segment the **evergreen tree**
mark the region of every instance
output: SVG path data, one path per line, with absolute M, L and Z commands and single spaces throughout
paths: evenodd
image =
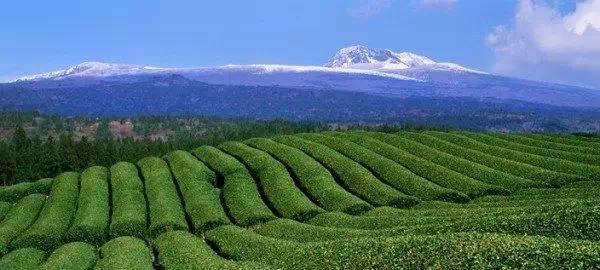
M 57 144 L 52 136 L 49 136 L 43 145 L 39 164 L 41 164 L 41 171 L 42 169 L 41 178 L 53 177 L 57 175 L 62 172 L 61 157 L 59 153 Z
M 96 139 L 108 139 L 113 137 L 113 135 L 110 129 L 109 124 L 107 120 L 101 120 L 96 131 Z
M 0 145 L 0 183 L 3 185 L 10 185 L 14 184 L 14 177 L 17 170 L 16 165 L 14 158 L 14 153 L 12 153 L 10 147 L 6 144 L 2 142 Z

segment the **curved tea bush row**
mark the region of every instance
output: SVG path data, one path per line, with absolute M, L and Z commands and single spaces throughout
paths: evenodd
M 142 181 L 139 176 L 138 171 L 136 166 L 130 163 L 124 162 L 120 162 L 110 167 L 110 178 L 112 202 L 112 210 L 111 221 L 109 229 L 111 237 L 130 236 L 143 237 L 147 228 L 147 217 L 146 200 L 144 192 L 144 186 Z
M 320 206 L 329 211 L 337 211 L 351 213 L 349 214 L 360 213 L 372 209 L 370 205 L 354 195 L 348 192 L 335 182 L 335 180 L 328 170 L 312 158 L 303 152 L 297 149 L 268 139 L 260 138 L 246 140 L 244 143 L 266 152 L 270 154 L 288 167 L 291 172 L 296 176 L 303 187 Z
M 80 188 L 77 211 L 73 222 L 66 236 L 67 240 L 72 242 L 79 241 L 86 242 L 95 245 L 99 245 L 105 241 L 109 224 L 109 196 L 108 169 L 104 167 L 94 166 L 83 171 L 80 177 Z
M 67 172 L 61 174 L 54 179 L 52 189 L 35 223 L 11 243 L 14 248 L 31 247 L 36 247 L 49 252 L 63 243 L 63 239 L 75 215 L 77 208 L 77 202 L 79 190 L 79 173 Z
M 413 226 L 433 223 L 436 222 L 452 222 L 466 218 L 470 214 L 467 210 L 461 213 L 465 216 L 453 215 L 431 216 L 414 216 L 410 215 L 404 216 L 399 214 L 381 215 L 368 215 L 354 216 L 337 212 L 330 212 L 319 214 L 307 222 L 308 224 L 325 227 L 353 229 L 368 230 L 377 230 L 402 226 Z M 481 217 L 482 213 L 478 213 L 478 217 Z
M 0 201 L 13 203 L 24 197 L 28 195 L 37 193 L 42 194 L 47 194 L 50 192 L 52 185 L 52 181 L 51 177 L 46 179 L 42 179 L 34 182 L 25 182 L 9 186 L 0 187 Z
M 520 177 L 501 171 L 471 161 L 460 157 L 451 155 L 447 153 L 434 148 L 409 139 L 385 133 L 372 132 L 366 133 L 361 132 L 358 134 L 364 134 L 371 137 L 401 149 L 414 155 L 429 161 L 483 182 L 503 187 L 512 191 L 525 188 L 540 187 L 545 187 L 549 185 Z
M 175 151 L 168 154 L 164 157 L 168 162 L 181 191 L 186 212 L 191 221 L 194 232 L 199 232 L 229 223 L 229 220 L 220 202 L 220 192 L 211 184 L 216 182 L 216 174 L 189 153 L 182 151 Z
M 157 238 L 153 243 L 158 253 L 158 258 L 159 269 L 242 269 L 271 269 L 266 265 L 254 263 L 235 262 L 224 259 L 216 254 L 202 239 L 185 231 L 172 231 L 164 233 Z
M 273 139 L 276 141 L 301 150 L 321 163 L 327 168 L 337 177 L 344 187 L 359 197 L 375 206 L 383 206 L 385 205 L 399 207 L 409 207 L 418 204 L 419 200 L 414 197 L 406 195 L 383 183 L 378 179 L 368 170 L 356 162 L 333 150 L 321 144 L 293 136 L 280 136 Z
M 560 186 L 567 183 L 585 180 L 583 177 L 567 174 L 563 174 L 527 164 L 507 159 L 471 149 L 443 140 L 443 135 L 439 138 L 426 133 L 402 132 L 397 134 L 398 136 L 416 141 L 452 155 L 460 157 L 492 168 L 535 181 L 551 184 L 554 186 Z
M 463 205 L 457 205 L 456 207 L 428 208 L 405 210 L 407 209 L 381 208 L 375 209 L 360 216 L 353 216 L 341 213 L 331 212 L 320 214 L 315 217 L 308 222 L 309 224 L 330 227 L 370 230 L 375 230 L 403 226 L 418 226 L 430 224 L 439 224 L 465 220 L 468 219 L 480 219 L 486 217 L 523 215 L 530 214 L 548 213 L 554 211 L 553 209 L 566 209 L 575 208 L 592 207 L 599 203 L 600 199 L 592 197 L 577 199 L 553 199 L 553 196 L 548 196 L 547 199 L 540 196 L 531 200 L 519 199 L 512 206 L 508 206 L 501 200 L 501 196 L 491 196 L 498 200 L 476 200 L 473 204 Z
M 0 258 L 0 269 L 31 270 L 37 270 L 39 265 L 43 262 L 46 256 L 45 252 L 41 250 L 34 248 L 22 248 L 13 251 L 4 256 Z
M 7 202 L 0 202 L 0 223 L 8 213 L 10 210 L 12 206 L 12 204 Z
M 495 155 L 505 157 L 513 160 L 522 162 L 547 169 L 559 172 L 582 176 L 591 180 L 600 180 L 600 167 L 577 163 L 570 161 L 536 155 L 510 149 L 500 146 L 502 143 L 495 142 L 494 138 L 484 134 L 464 133 L 453 133 L 445 135 L 445 138 L 469 147 L 471 148 L 489 152 Z
M 522 134 L 493 133 L 492 133 L 488 134 L 508 141 L 529 146 L 551 150 L 562 151 L 568 152 L 573 154 L 588 155 L 594 155 L 596 156 L 600 155 L 600 150 L 598 150 L 588 147 L 577 146 L 558 143 L 551 141 L 542 140 L 538 140 L 525 136 Z
M 38 194 L 32 194 L 21 199 L 14 205 L 0 224 L 0 256 L 6 254 L 8 251 L 10 246 L 10 242 L 17 237 L 30 226 L 33 224 L 45 202 L 45 196 Z
M 219 148 L 228 153 L 241 159 L 257 177 L 266 197 L 280 215 L 286 218 L 291 218 L 299 220 L 305 220 L 323 211 L 323 210 L 309 200 L 303 192 L 295 186 L 294 181 L 290 176 L 285 167 L 279 162 L 266 153 L 238 142 L 227 142 L 219 145 Z
M 354 154 L 367 153 L 372 153 L 370 157 L 366 156 L 361 159 L 364 162 L 374 163 L 376 161 L 380 161 L 379 167 L 376 171 L 381 175 L 388 173 L 396 174 L 397 169 L 392 171 L 386 168 L 402 168 L 401 165 L 420 175 L 438 185 L 445 187 L 445 189 L 437 188 L 438 192 L 428 191 L 434 197 L 429 199 L 439 199 L 458 202 L 466 202 L 470 199 L 462 193 L 458 193 L 457 191 L 463 192 L 470 196 L 474 197 L 489 194 L 506 194 L 509 192 L 502 188 L 484 183 L 420 158 L 398 148 L 366 136 L 355 134 L 339 134 L 338 136 L 345 138 L 365 147 L 363 148 L 353 146 L 340 144 L 337 148 L 356 149 Z M 426 186 L 420 183 L 413 183 L 414 188 L 423 188 Z M 377 154 L 370 151 L 371 150 L 376 152 L 387 158 L 378 158 Z M 398 165 L 394 165 L 396 161 Z
M 511 141 L 511 136 L 504 134 L 498 134 L 492 133 L 486 134 L 464 133 L 468 136 L 475 136 L 483 138 L 487 144 L 501 147 L 530 154 L 546 157 L 559 159 L 579 163 L 584 163 L 590 165 L 600 165 L 600 155 L 592 155 L 559 150 L 549 149 L 541 147 L 531 146 Z
M 137 163 L 145 182 L 145 188 L 148 201 L 150 224 L 148 231 L 150 236 L 155 237 L 163 232 L 171 230 L 188 229 L 187 223 L 184 214 L 176 187 L 174 183 L 168 166 L 164 160 L 156 157 L 148 157 L 141 160 Z
M 484 183 L 447 169 L 441 166 L 437 165 L 395 148 L 388 150 L 396 150 L 393 156 L 394 160 L 414 172 L 437 184 L 447 188 L 462 192 L 469 196 L 474 197 L 489 194 L 506 194 L 509 192 L 502 188 Z M 382 175 L 386 173 L 386 168 L 403 168 L 395 164 L 392 160 L 384 158 L 373 152 L 365 148 L 350 142 L 341 140 L 336 142 L 331 140 L 322 139 L 322 142 L 348 155 L 352 154 L 352 158 L 356 160 L 360 159 L 360 163 L 373 163 L 373 165 L 378 165 L 376 172 Z M 366 145 L 374 140 L 369 140 L 369 138 L 365 138 L 360 144 Z M 463 197 L 462 201 L 456 194 L 454 198 L 462 202 L 466 201 Z M 375 161 L 388 161 L 381 164 L 374 164 Z M 309 136 L 316 138 L 323 135 L 314 134 Z M 380 145 L 376 140 L 374 144 Z M 373 148 L 373 143 L 368 145 Z M 375 166 L 370 166 L 374 170 Z
M 588 134 L 591 135 L 591 136 L 579 134 L 559 134 L 558 137 L 561 138 L 566 138 L 570 139 L 575 140 L 586 142 L 593 142 L 600 143 L 600 134 L 598 133 L 594 133 L 596 134 Z
M 215 243 L 221 251 L 234 259 L 262 262 L 284 269 L 455 269 L 535 268 L 545 269 L 550 266 L 559 266 L 569 268 L 593 268 L 598 264 L 599 244 L 585 241 L 564 241 L 552 238 L 495 234 L 467 233 L 427 236 L 403 236 L 387 238 L 381 237 L 352 239 L 320 243 L 300 244 L 264 237 L 233 226 L 224 226 L 211 231 L 207 236 L 208 240 Z
M 553 136 L 542 134 L 521 134 L 524 136 L 535 140 L 552 142 L 561 144 L 580 147 L 589 148 L 589 149 L 585 151 L 593 151 L 594 154 L 598 154 L 600 145 L 600 142 L 593 141 L 587 140 L 583 141 L 583 138 L 578 137 L 574 136 Z
M 522 212 L 517 211 L 508 215 L 495 215 L 491 214 L 482 216 L 474 215 L 469 218 L 446 223 L 418 223 L 414 226 L 403 226 L 373 230 L 365 230 L 344 228 L 324 227 L 301 223 L 289 220 L 277 220 L 266 223 L 254 231 L 260 235 L 297 242 L 319 242 L 350 238 L 407 235 L 407 234 L 418 235 L 464 232 L 479 232 L 536 235 L 572 239 L 596 241 L 600 240 L 600 222 L 600 208 L 596 202 L 589 203 L 581 203 L 571 208 L 557 210 L 544 208 L 540 208 L 536 211 Z
M 402 157 L 411 158 L 415 158 L 408 154 L 394 147 L 373 139 L 364 137 L 358 134 L 335 132 L 330 132 L 323 135 L 317 134 L 305 134 L 306 138 L 325 145 L 347 156 L 368 168 L 387 183 L 396 188 L 408 194 L 416 196 L 423 200 L 446 200 L 456 202 L 466 202 L 470 199 L 468 196 L 450 187 L 444 187 L 435 181 L 424 178 L 416 174 L 411 171 L 411 166 L 403 163 Z
M 543 206 L 535 205 L 536 206 L 520 207 L 492 208 L 443 208 L 433 213 L 428 213 L 425 211 L 412 210 L 416 212 L 421 212 L 421 214 L 406 213 L 389 211 L 388 213 L 379 212 L 378 214 L 372 214 L 357 216 L 348 215 L 343 213 L 335 212 L 329 212 L 318 215 L 309 221 L 308 224 L 326 227 L 367 230 L 377 230 L 396 227 L 418 226 L 461 221 L 467 219 L 478 219 L 498 215 L 506 216 L 525 213 L 525 211 L 533 212 L 545 210 Z M 565 204 L 552 204 L 562 206 Z
M 329 222 L 316 219 L 315 224 L 307 223 L 301 223 L 293 220 L 281 219 L 270 221 L 253 230 L 260 235 L 277 239 L 301 243 L 323 242 L 354 238 L 362 238 L 386 236 L 390 237 L 409 234 L 424 234 L 435 233 L 439 226 L 430 222 L 434 218 L 426 217 L 422 223 L 415 222 L 414 225 L 386 226 L 385 221 L 379 223 L 384 226 L 377 229 L 369 229 L 359 228 L 363 225 L 352 221 L 348 224 L 336 224 L 335 219 Z M 453 223 L 461 219 L 450 217 L 445 218 L 439 218 Z M 377 216 L 375 217 L 367 217 L 366 219 L 378 220 L 386 217 Z M 476 216 L 465 220 L 470 222 L 481 218 Z M 457 226 L 456 231 L 460 232 L 463 228 Z M 326 218 L 332 216 L 327 213 Z M 325 224 L 330 226 L 323 226 Z
M 47 260 L 39 266 L 39 270 L 81 270 L 92 269 L 97 259 L 97 255 L 96 248 L 88 243 L 80 242 L 71 242 L 60 247 L 51 253 Z
M 600 134 L 598 133 L 597 133 L 593 136 L 585 136 L 573 134 L 567 134 L 557 137 L 573 140 L 582 141 L 586 143 L 590 143 L 591 144 L 587 146 L 594 149 L 597 149 L 600 145 Z
M 245 166 L 233 157 L 226 154 L 216 148 L 209 146 L 202 146 L 194 150 L 193 154 L 212 169 L 214 171 L 222 175 L 224 179 L 224 184 L 222 190 L 222 195 L 225 207 L 230 214 L 234 222 L 240 226 L 249 226 L 276 218 L 268 207 L 261 198 L 261 196 L 255 182 Z
M 596 186 L 576 187 L 556 189 L 551 188 L 537 189 L 522 190 L 514 193 L 513 196 L 504 199 L 508 200 L 512 200 L 516 198 L 531 198 L 535 199 L 539 198 L 548 199 L 554 199 L 558 198 L 563 199 L 590 199 L 599 198 L 597 194 L 600 194 L 600 183 L 596 181 L 591 182 L 597 184 Z
M 126 270 L 152 270 L 154 258 L 149 248 L 143 240 L 134 237 L 124 236 L 125 237 L 114 238 L 103 245 L 99 250 L 99 255 L 100 257 L 94 268 L 96 270 L 115 270 L 119 269 Z
M 368 237 L 372 237 L 384 235 L 396 235 L 404 233 L 402 232 L 397 232 L 390 229 L 371 230 L 367 230 L 351 228 L 344 228 L 328 227 L 299 222 L 294 220 L 286 219 L 277 219 L 263 224 L 259 227 L 253 230 L 256 233 L 264 236 L 287 241 L 303 243 L 314 242 L 324 242 L 342 239 Z

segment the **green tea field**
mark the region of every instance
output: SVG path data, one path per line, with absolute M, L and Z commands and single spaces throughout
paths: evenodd
M 217 147 L 201 146 L 189 151 L 175 151 L 161 157 L 146 157 L 134 164 L 122 162 L 109 167 L 94 166 L 79 172 L 66 172 L 51 178 L 0 188 L 0 269 L 375 269 L 600 269 L 600 139 L 567 135 L 519 134 L 430 131 L 390 133 L 349 131 L 299 134 L 221 143 Z

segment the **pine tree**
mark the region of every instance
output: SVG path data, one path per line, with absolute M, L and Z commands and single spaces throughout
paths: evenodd
M 10 147 L 4 143 L 0 143 L 0 183 L 3 185 L 11 185 L 15 183 L 15 179 L 14 177 L 17 169 L 16 164 L 14 158 L 14 153 L 12 153 Z

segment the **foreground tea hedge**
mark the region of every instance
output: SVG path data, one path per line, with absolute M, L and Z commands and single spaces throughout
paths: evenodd
M 264 194 L 273 207 L 281 217 L 305 220 L 323 211 L 323 210 L 311 201 L 296 185 L 284 166 L 265 152 L 250 147 L 241 143 L 233 142 L 229 142 L 220 145 L 219 147 L 226 152 L 237 157 L 245 163 L 255 175 Z
M 201 162 L 187 152 L 181 151 L 176 151 L 166 155 L 165 158 L 168 162 L 180 189 L 186 213 L 190 220 L 194 232 L 199 232 L 219 226 L 231 223 L 230 222 L 220 202 L 220 192 L 214 188 L 213 184 L 216 183 L 216 175 Z
M 143 237 L 147 228 L 147 217 L 146 198 L 144 192 L 144 186 L 138 174 L 138 171 L 135 165 L 127 162 L 121 162 L 114 165 L 110 168 L 110 172 L 112 197 L 112 212 L 111 221 L 109 229 L 111 237 L 128 236 L 132 236 Z
M 62 244 L 65 236 L 74 217 L 77 209 L 77 202 L 79 190 L 79 173 L 68 172 L 62 174 L 55 178 L 51 191 L 41 211 L 34 224 L 30 226 L 27 230 L 12 242 L 12 246 L 16 248 L 29 247 L 35 247 L 46 251 L 50 251 Z
M 156 237 L 161 233 L 170 230 L 187 230 L 188 227 L 178 193 L 169 168 L 166 162 L 156 157 L 149 157 L 141 160 L 137 163 L 145 180 L 145 189 L 148 200 L 150 225 L 148 231 L 149 235 Z
M 11 209 L 0 224 L 0 255 L 3 255 L 7 253 L 9 249 L 11 241 L 19 236 L 19 235 L 33 224 L 37 217 L 45 201 L 45 196 L 38 194 L 33 194 L 25 197 L 18 201 Z
M 34 248 L 22 248 L 13 251 L 4 256 L 0 260 L 0 269 L 14 269 L 33 270 L 38 269 L 38 267 L 44 260 L 46 256 L 45 252 L 41 250 Z
M 203 146 L 192 151 L 195 155 L 213 170 L 224 178 L 224 182 L 222 190 L 222 195 L 225 207 L 230 214 L 234 222 L 241 226 L 248 226 L 277 218 L 276 217 L 262 199 L 258 188 L 252 176 L 246 167 L 240 162 L 233 157 L 224 153 L 216 148 L 208 146 Z
M 245 141 L 245 143 L 251 146 L 264 151 L 270 154 L 288 167 L 291 172 L 298 180 L 302 186 L 318 204 L 328 211 L 340 211 L 350 213 L 360 213 L 372 209 L 371 205 L 352 194 L 339 185 L 328 170 L 312 158 L 300 150 L 276 142 L 268 139 L 257 138 Z
M 544 135 L 537 136 L 454 132 L 402 132 L 395 134 L 353 131 L 292 135 L 224 143 L 216 147 L 202 146 L 190 152 L 174 151 L 162 157 L 147 157 L 135 163 L 120 162 L 109 168 L 93 166 L 80 173 L 64 173 L 54 178 L 0 188 L 0 269 L 357 269 L 488 269 L 594 269 L 600 267 L 600 181 L 595 181 L 596 162 L 594 142 L 567 136 L 544 140 Z
M 446 133 L 425 133 L 401 132 L 396 135 L 410 139 L 434 148 L 452 155 L 460 157 L 489 167 L 501 171 L 505 172 L 528 179 L 546 184 L 550 184 L 558 187 L 568 183 L 576 182 L 585 180 L 585 178 L 578 176 L 551 171 L 543 168 L 505 158 L 476 150 L 448 141 L 444 140 Z
M 580 269 L 592 269 L 600 264 L 600 245 L 594 242 L 582 241 L 564 241 L 550 238 L 530 236 L 515 236 L 500 234 L 465 233 L 428 236 L 401 236 L 389 238 L 359 238 L 313 244 L 299 244 L 260 236 L 236 227 L 224 226 L 212 231 L 208 235 L 208 240 L 217 243 L 223 252 L 234 259 L 258 261 L 286 269 L 469 269 L 489 269 L 504 268 L 527 269 L 546 269 L 554 267 Z
M 17 184 L 10 186 L 0 187 L 0 201 L 5 202 L 15 202 L 24 197 L 31 194 L 47 194 L 50 192 L 52 185 L 52 179 L 48 178 L 47 179 L 43 179 L 33 182 L 25 182 Z
M 87 169 L 81 174 L 80 189 L 77 211 L 73 222 L 66 236 L 67 240 L 72 241 L 81 241 L 96 245 L 103 243 L 106 239 L 109 223 L 109 197 L 108 168 L 96 166 Z
M 361 132 L 361 139 L 368 136 L 397 147 L 412 154 L 452 170 L 483 182 L 503 187 L 512 191 L 526 188 L 543 187 L 548 187 L 549 185 L 520 177 L 506 172 L 500 171 L 466 159 L 443 152 L 415 141 L 391 134 L 383 133 L 367 133 Z
M 142 239 L 126 236 L 124 237 L 114 238 L 102 246 L 99 250 L 99 256 L 100 258 L 93 269 L 100 270 L 114 270 L 118 269 L 137 270 L 152 270 L 154 258 L 150 249 Z
M 291 136 L 282 136 L 274 138 L 276 141 L 296 148 L 303 151 L 307 154 L 320 162 L 333 173 L 345 187 L 354 194 L 375 206 L 380 206 L 387 205 L 401 207 L 410 207 L 420 202 L 417 198 L 407 195 L 382 182 L 373 175 L 370 171 L 351 159 L 323 145 L 297 137 Z
M 89 244 L 81 242 L 73 242 L 64 245 L 53 251 L 44 263 L 39 266 L 39 270 L 54 270 L 77 269 L 90 269 L 95 265 L 97 258 L 96 248 Z
M 470 198 L 458 191 L 437 185 L 424 178 L 412 173 L 409 169 L 394 161 L 396 156 L 404 154 L 392 148 L 387 148 L 375 141 L 369 141 L 368 138 L 357 138 L 349 134 L 333 133 L 342 138 L 337 138 L 329 136 L 316 134 L 307 134 L 303 136 L 326 145 L 335 150 L 363 164 L 388 184 L 403 192 L 417 197 L 423 200 L 445 200 L 457 202 L 466 202 Z M 381 155 L 376 152 L 384 150 L 386 153 Z

